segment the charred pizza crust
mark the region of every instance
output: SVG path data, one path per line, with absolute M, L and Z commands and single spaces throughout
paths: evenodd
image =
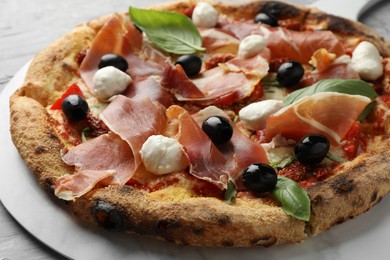
M 390 190 L 390 176 L 387 159 L 390 155 L 390 138 L 384 135 L 371 144 L 370 151 L 345 164 L 336 175 L 307 189 L 312 202 L 312 215 L 309 222 L 300 221 L 286 215 L 277 203 L 271 199 L 256 200 L 247 198 L 237 198 L 235 204 L 229 205 L 217 198 L 192 196 L 181 198 L 162 199 L 146 191 L 127 186 L 96 188 L 84 196 L 69 204 L 74 214 L 88 221 L 109 229 L 124 230 L 158 238 L 181 244 L 204 246 L 233 246 L 237 247 L 266 246 L 303 241 L 308 235 L 316 235 L 335 225 L 364 212 L 380 201 Z M 37 55 L 31 65 L 22 88 L 11 97 L 11 130 L 12 138 L 26 164 L 36 176 L 40 185 L 46 190 L 53 194 L 53 184 L 58 177 L 74 172 L 74 168 L 64 164 L 61 158 L 61 152 L 64 147 L 52 128 L 51 118 L 44 107 L 54 102 L 78 74 L 78 54 L 87 48 L 100 28 L 108 18 L 104 17 L 78 27 Z M 283 3 L 271 1 L 255 1 L 241 4 L 213 3 L 220 12 L 238 18 L 251 18 L 260 11 L 271 12 L 278 18 L 280 23 L 295 21 L 303 27 L 314 29 L 329 29 L 335 32 L 346 45 L 355 46 L 357 42 L 368 40 L 374 43 L 385 57 L 390 56 L 390 48 L 388 43 L 374 32 L 362 24 L 319 12 L 318 10 L 300 7 L 294 7 Z M 184 11 L 197 1 L 180 1 L 151 7 L 156 9 Z

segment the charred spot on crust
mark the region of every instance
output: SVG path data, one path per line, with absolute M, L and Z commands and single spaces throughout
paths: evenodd
M 265 2 L 260 8 L 258 12 L 263 12 L 273 16 L 276 18 L 285 18 L 298 16 L 302 13 L 301 12 L 300 10 L 290 5 L 280 2 L 275 2 L 271 1 L 269 2 Z
M 324 198 L 320 195 L 316 195 L 312 200 L 312 204 L 315 205 L 317 205 L 321 203 L 323 199 Z
M 217 219 L 219 225 L 222 226 L 227 225 L 230 221 L 229 217 L 225 215 L 218 217 L 218 221 Z
M 331 186 L 335 192 L 336 193 L 341 194 L 348 193 L 354 189 L 356 185 L 355 184 L 353 180 L 348 180 L 346 176 L 347 175 L 339 175 L 339 178 L 336 179 L 331 185 Z
M 48 149 L 45 147 L 40 145 L 36 147 L 35 150 L 34 149 L 36 155 L 42 154 L 46 152 Z
M 372 195 L 371 196 L 371 202 L 377 201 L 376 200 L 378 195 L 377 191 L 374 191 Z
M 226 241 L 222 241 L 222 246 L 227 247 L 234 247 L 234 242 L 230 240 L 224 240 Z
M 155 228 L 158 230 L 165 230 L 173 228 L 177 228 L 181 226 L 180 222 L 178 220 L 170 219 L 164 219 L 162 220 L 158 220 L 155 225 Z
M 100 226 L 108 230 L 122 230 L 124 227 L 124 222 L 123 217 L 119 210 L 116 207 L 109 203 L 104 201 L 97 201 L 94 205 L 92 209 L 95 220 L 99 225 Z
M 329 17 L 328 28 L 329 30 L 340 33 L 350 35 L 354 35 L 357 31 L 355 27 L 352 23 L 347 20 L 343 18 L 330 15 Z
M 198 226 L 193 228 L 192 227 L 192 232 L 197 235 L 201 235 L 204 234 L 204 230 L 205 231 L 203 227 Z
M 277 241 L 275 237 L 269 236 L 265 236 L 257 239 L 253 239 L 251 242 L 252 245 L 254 246 L 258 246 L 269 247 L 275 245 Z

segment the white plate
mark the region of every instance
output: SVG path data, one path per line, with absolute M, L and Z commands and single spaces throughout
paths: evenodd
M 303 243 L 269 248 L 240 249 L 228 248 L 198 248 L 186 246 L 177 246 L 169 243 L 127 234 L 111 233 L 80 222 L 71 215 L 63 205 L 41 190 L 30 172 L 25 166 L 11 140 L 9 129 L 9 96 L 21 85 L 28 66 L 27 63 L 15 76 L 0 95 L 0 193 L 0 197 L 4 205 L 13 217 L 28 231 L 43 243 L 62 254 L 68 257 L 76 259 L 222 259 L 309 259 L 372 259 L 390 259 L 389 241 L 390 237 L 390 196 L 386 197 L 381 203 L 368 212 L 354 219 L 333 228 L 324 234 L 317 237 L 310 238 Z

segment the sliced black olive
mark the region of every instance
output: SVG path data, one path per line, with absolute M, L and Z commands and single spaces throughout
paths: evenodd
M 290 87 L 294 86 L 298 84 L 302 78 L 304 74 L 304 69 L 302 65 L 299 62 L 295 61 L 290 61 L 283 63 L 279 68 L 277 72 L 277 80 L 281 86 L 286 87 Z
M 202 129 L 210 138 L 214 144 L 219 145 L 227 143 L 231 138 L 233 134 L 233 129 L 228 119 L 225 118 L 221 116 L 211 116 L 204 121 L 202 125 Z
M 85 119 L 89 110 L 89 108 L 88 104 L 84 98 L 79 95 L 73 94 L 68 96 L 63 100 L 62 105 L 62 110 L 63 112 L 70 121 L 79 121 Z
M 112 66 L 124 72 L 128 69 L 128 64 L 126 60 L 121 56 L 116 54 L 106 54 L 102 56 L 98 65 L 99 70 L 100 69 L 104 67 L 111 66 Z
M 311 134 L 313 135 L 308 135 L 303 138 L 296 145 L 294 149 L 295 156 L 297 160 L 303 164 L 312 165 L 320 163 L 326 156 L 329 150 L 330 146 L 329 140 L 325 136 L 317 134 Z
M 118 231 L 123 229 L 124 223 L 121 213 L 112 205 L 110 203 L 103 201 L 97 201 L 95 205 L 94 205 L 92 209 L 95 220 L 99 225 L 100 226 L 108 230 L 116 230 Z
M 271 191 L 275 188 L 277 181 L 277 176 L 276 172 L 274 168 L 266 164 L 260 163 L 254 163 L 247 167 L 242 174 L 242 178 L 244 186 L 250 191 L 256 193 L 261 193 Z
M 194 55 L 182 55 L 184 56 L 180 56 L 176 61 L 175 64 L 180 64 L 183 68 L 185 72 L 188 77 L 194 76 L 198 74 L 200 72 L 202 64 L 202 60 L 198 56 Z
M 273 15 L 265 13 L 258 13 L 255 17 L 254 22 L 257 23 L 261 22 L 262 23 L 269 25 L 273 27 L 277 27 L 278 26 L 278 22 L 276 18 Z

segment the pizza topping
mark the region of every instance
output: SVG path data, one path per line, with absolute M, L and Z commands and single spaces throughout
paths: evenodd
M 260 163 L 254 163 L 249 166 L 243 171 L 242 178 L 243 183 L 246 188 L 250 191 L 256 193 L 260 193 L 272 191 L 275 187 L 277 182 L 277 176 L 276 172 L 274 168 L 266 164 Z
M 54 192 L 57 197 L 64 200 L 69 201 L 73 200 L 83 195 L 89 191 L 99 182 L 105 179 L 113 176 L 116 170 L 82 170 L 72 175 L 66 175 L 57 180 L 55 185 L 56 187 Z
M 266 49 L 266 41 L 264 37 L 260 35 L 250 35 L 241 40 L 238 51 L 238 56 L 244 58 L 250 58 L 254 56 L 264 49 L 265 47 Z
M 273 15 L 265 13 L 258 13 L 255 17 L 254 22 L 257 23 L 261 23 L 269 25 L 273 27 L 279 26 L 278 25 L 278 21 Z
M 229 120 L 224 117 L 220 116 L 211 116 L 204 120 L 204 121 L 202 125 L 202 129 L 212 141 L 215 145 L 219 145 L 227 143 L 231 138 L 233 134 L 233 130 Z
M 147 38 L 159 47 L 167 52 L 177 54 L 191 54 L 196 52 L 205 50 L 202 46 L 202 39 L 199 32 L 189 18 L 183 14 L 171 12 L 153 10 L 137 9 L 139 8 L 130 7 L 129 12 L 130 17 L 136 26 L 138 27 L 146 34 Z
M 182 171 L 186 169 L 188 165 L 188 161 L 184 154 L 184 149 L 182 145 L 175 139 L 166 137 L 161 135 L 151 135 L 145 142 L 142 147 L 140 151 L 141 157 L 144 165 L 147 170 L 155 174 L 160 175 Z
M 304 164 L 313 165 L 318 164 L 323 161 L 327 154 L 329 150 L 330 146 L 329 140 L 325 136 L 317 134 L 311 134 L 313 135 L 308 135 L 301 139 L 295 146 L 294 151 L 295 156 L 298 161 Z
M 52 110 L 61 110 L 62 108 L 62 103 L 64 99 L 68 96 L 72 94 L 77 94 L 75 95 L 83 96 L 82 92 L 78 84 L 74 83 L 73 84 L 69 86 L 66 90 L 57 101 L 53 103 L 50 108 Z
M 239 128 L 230 122 L 233 128 L 233 135 L 228 145 L 216 146 L 201 128 L 203 121 L 212 115 L 226 117 L 226 114 L 221 110 L 215 107 L 209 107 L 200 111 L 192 116 L 187 111 L 180 107 L 176 106 L 172 106 L 167 110 L 167 114 L 170 119 L 179 121 L 177 139 L 184 147 L 190 162 L 190 168 L 189 172 L 194 176 L 212 183 L 223 189 L 227 189 L 228 180 L 234 180 L 240 176 L 242 170 L 250 164 L 256 162 L 267 162 L 266 154 L 262 148 L 243 134 Z
M 121 56 L 116 54 L 104 54 L 100 59 L 98 66 L 99 69 L 104 68 L 102 67 L 112 66 L 124 72 L 128 69 L 128 64 L 126 60 Z
M 205 28 L 215 27 L 218 21 L 219 15 L 218 11 L 210 4 L 206 2 L 201 2 L 196 5 L 196 6 L 193 11 L 192 16 L 192 20 L 194 24 L 198 27 Z
M 370 98 L 364 96 L 343 94 L 334 92 L 320 92 L 311 96 L 307 96 L 280 110 L 268 118 L 266 124 L 266 139 L 270 140 L 278 134 L 294 140 L 299 140 L 307 134 L 321 134 L 327 137 L 332 144 L 340 144 L 341 140 L 349 130 L 366 106 L 371 102 Z
M 98 69 L 98 65 L 102 56 L 111 53 L 115 53 L 125 58 L 130 66 L 131 63 L 129 59 L 133 54 L 141 51 L 143 40 L 142 35 L 129 20 L 126 16 L 116 14 L 110 19 L 109 19 L 99 31 L 93 41 L 80 67 L 80 75 L 88 87 L 92 90 L 93 88 L 93 77 Z
M 294 86 L 298 84 L 302 78 L 304 74 L 304 69 L 302 65 L 299 62 L 295 61 L 290 61 L 283 63 L 279 68 L 277 72 L 277 80 L 281 86 L 286 87 L 290 87 Z
M 200 31 L 202 38 L 203 42 L 203 46 L 206 48 L 206 52 L 212 54 L 236 54 L 240 43 L 240 40 L 230 34 L 227 33 L 220 29 L 216 28 L 211 28 L 207 29 L 201 29 Z
M 311 213 L 311 204 L 310 199 L 305 189 L 304 189 L 298 184 L 294 181 L 288 178 L 279 175 L 275 189 L 271 192 L 272 196 L 278 200 L 282 204 L 282 208 L 285 213 L 303 221 L 309 221 Z
M 352 54 L 352 63 L 353 67 L 359 74 L 362 79 L 367 80 L 375 80 L 383 75 L 383 69 L 382 58 L 377 48 L 371 43 L 367 41 L 363 41 L 356 47 Z
M 175 65 L 180 64 L 188 77 L 195 76 L 200 72 L 202 65 L 202 61 L 198 56 L 194 55 L 185 55 L 181 56 L 176 60 Z
M 79 121 L 85 119 L 89 110 L 89 108 L 88 104 L 85 99 L 81 96 L 76 94 L 73 94 L 68 96 L 63 100 L 62 105 L 62 110 L 63 112 L 70 121 Z
M 113 96 L 121 93 L 127 89 L 128 85 L 132 82 L 132 78 L 129 75 L 115 67 L 111 66 L 107 66 L 100 69 L 96 72 L 93 78 L 93 93 L 95 97 L 102 101 L 105 101 Z
M 266 125 L 266 121 L 268 117 L 278 111 L 284 107 L 283 102 L 279 100 L 275 100 L 269 99 L 271 100 L 265 100 L 253 103 L 250 104 L 243 108 L 239 111 L 239 115 L 240 119 L 244 124 L 247 129 L 254 130 L 264 129 Z

